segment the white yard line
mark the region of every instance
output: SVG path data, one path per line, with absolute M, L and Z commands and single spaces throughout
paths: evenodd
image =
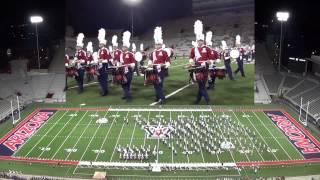
M 266 126 L 264 126 L 267 130 L 274 138 L 278 144 L 279 144 L 282 149 L 291 160 L 292 160 L 292 158 L 283 147 L 279 142 L 270 131 Z M 260 122 L 264 125 L 263 121 L 260 119 L 261 118 L 257 116 L 255 112 L 253 112 L 255 116 L 259 119 Z
M 188 84 L 184 86 L 183 87 L 178 89 L 171 93 L 165 96 L 166 100 L 167 99 L 176 94 L 190 86 L 192 84 Z M 152 106 L 159 104 L 158 103 L 160 102 L 154 102 L 149 105 Z
M 28 152 L 24 157 L 27 157 L 33 150 L 33 149 L 37 147 L 37 146 L 43 139 L 53 128 L 57 123 L 58 125 L 58 120 L 59 122 L 62 118 L 68 111 L 66 111 L 57 121 L 54 125 L 50 127 L 48 131 L 46 131 L 45 135 L 42 135 L 42 137 L 37 142 Z M 16 156 L 14 155 L 19 152 L 22 148 L 21 146 L 12 156 Z M 24 146 L 31 138 L 30 136 L 26 142 L 25 140 Z M 57 112 L 52 116 L 50 118 L 51 120 L 54 116 L 55 115 L 57 114 Z M 39 130 L 45 126 L 46 124 L 39 129 L 38 130 L 39 133 Z M 36 133 L 32 136 L 36 136 L 37 133 Z
M 275 128 L 279 130 L 278 131 L 282 134 L 282 137 L 278 137 L 272 136 L 273 138 L 280 139 L 284 138 L 284 139 L 288 140 L 288 139 L 281 131 L 274 123 L 272 123 Z M 302 159 L 304 159 L 304 158 L 300 151 L 298 151 L 298 150 L 290 141 L 289 144 L 291 144 L 294 149 L 300 154 Z M 265 113 L 263 114 L 270 119 Z
M 204 158 L 202 148 L 200 144 L 200 149 L 201 155 L 203 162 L 204 163 L 205 163 L 205 159 Z M 194 116 L 193 112 L 191 111 L 192 116 Z M 202 113 L 203 115 L 203 112 Z
M 231 151 L 229 151 L 230 154 L 234 163 L 236 163 L 235 159 Z M 219 128 L 218 128 L 222 135 L 224 139 L 225 141 L 226 139 L 221 129 Z M 241 175 L 241 174 L 239 170 L 238 168 L 237 172 L 238 170 L 239 175 Z M 212 110 L 212 115 L 214 115 L 214 113 Z
M 55 159 L 53 158 L 57 155 L 61 148 L 69 138 L 70 136 L 77 127 L 79 123 L 83 120 L 85 116 L 88 112 L 87 110 L 84 115 L 81 117 L 80 121 L 77 122 L 77 123 L 68 134 L 67 136 L 56 151 L 54 155 L 51 157 L 51 159 Z
M 81 137 L 78 137 L 76 142 L 72 148 L 73 150 L 75 148 L 80 141 L 83 135 L 84 134 L 91 123 L 94 117 L 92 115 L 90 118 L 90 121 L 82 132 L 80 136 Z M 71 153 L 70 151 L 65 159 L 66 161 L 68 159 L 71 154 Z M 97 111 L 94 113 L 97 114 Z
M 263 161 L 265 161 L 263 157 L 259 151 L 258 150 L 255 144 L 255 142 L 254 144 L 246 130 L 245 130 L 243 126 L 242 128 L 246 134 L 248 139 L 249 139 L 254 146 L 254 147 L 258 153 L 260 157 L 261 157 Z M 238 121 L 238 123 L 239 121 L 242 126 L 243 124 L 242 123 L 237 116 L 233 110 L 232 112 Z
M 255 130 L 264 142 L 268 147 L 268 148 L 272 149 L 268 143 L 267 143 L 265 139 L 260 133 L 255 126 L 251 121 L 250 118 L 246 117 L 249 122 L 251 125 Z M 276 159 L 276 160 L 280 160 L 278 158 L 275 154 L 275 153 L 271 151 L 271 152 Z
M 67 125 L 75 116 L 71 116 L 64 126 L 57 132 L 59 133 L 56 133 L 56 135 L 54 137 L 49 143 L 46 147 L 48 148 L 57 137 Z M 46 151 L 42 151 L 40 155 L 39 154 L 38 158 L 42 156 L 42 154 Z M 78 113 L 78 111 L 75 112 Z
M 101 151 L 106 141 L 107 137 L 108 137 L 114 123 L 113 123 L 115 120 L 117 116 L 118 112 L 117 112 L 113 119 L 112 124 L 111 124 L 105 137 L 102 144 L 99 149 L 100 150 L 97 155 L 94 161 L 98 161 L 96 160 L 98 159 L 100 155 L 100 151 Z
M 146 139 L 147 137 L 145 132 L 144 139 L 143 146 L 145 149 Z M 150 115 L 150 111 L 148 112 L 147 121 L 149 122 Z M 141 164 L 143 160 L 141 158 Z
M 135 123 L 133 131 L 131 136 L 130 141 L 129 147 L 131 148 L 131 146 L 133 139 L 136 126 L 137 122 L 136 124 L 136 120 Z M 138 118 L 139 116 L 139 111 L 138 113 Z M 124 161 L 127 162 L 127 159 Z
M 100 123 L 94 134 L 90 140 L 87 146 L 86 147 L 86 148 L 79 161 L 83 161 L 82 160 L 86 153 L 88 149 L 92 142 L 92 141 L 97 133 L 101 125 Z M 108 108 L 107 111 L 105 115 L 103 116 L 106 117 L 109 111 L 108 112 Z
M 125 125 L 125 122 L 123 122 L 122 126 L 120 131 L 115 145 L 114 146 L 112 154 L 110 158 L 109 162 L 112 162 L 112 159 L 116 150 L 116 148 L 117 146 L 122 133 L 124 125 Z M 129 111 L 128 111 L 126 115 L 126 119 L 128 117 Z M 119 112 L 118 110 L 117 114 Z

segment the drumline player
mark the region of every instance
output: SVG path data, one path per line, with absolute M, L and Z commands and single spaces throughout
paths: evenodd
M 231 62 L 230 52 L 225 41 L 223 41 L 225 40 L 221 41 L 222 45 L 222 50 L 221 54 L 222 58 L 224 61 L 226 72 L 228 75 L 230 80 L 234 81 L 235 80 L 232 73 Z
M 106 48 L 105 29 L 101 28 L 99 31 L 98 36 L 99 43 L 98 58 L 98 80 L 102 90 L 100 94 L 105 97 L 108 93 L 108 76 L 107 72 L 108 66 L 108 61 L 113 62 L 113 60 L 110 54 L 108 49 Z
M 92 42 L 88 42 L 86 49 L 87 50 L 86 53 L 86 63 L 87 67 L 86 68 L 86 72 L 87 82 L 89 82 L 93 80 L 94 79 L 94 75 L 92 71 L 92 67 L 93 68 L 91 64 L 93 62 L 93 58 L 92 53 L 93 55 L 93 49 Z
M 135 62 L 134 55 L 133 53 L 129 51 L 130 45 L 130 38 L 131 34 L 128 30 L 123 33 L 123 37 L 122 42 L 123 40 L 122 52 L 120 56 L 120 60 L 117 64 L 118 67 L 124 68 L 124 75 L 126 78 L 126 82 L 122 83 L 123 95 L 122 99 L 126 99 L 127 101 L 131 101 L 132 99 L 130 92 L 131 83 L 133 75 L 133 71 L 135 66 Z
M 83 49 L 84 44 L 83 43 L 84 35 L 83 33 L 79 33 L 77 37 L 77 41 L 76 50 L 74 61 L 76 69 L 76 72 L 75 79 L 77 83 L 78 89 L 78 93 L 82 93 L 84 90 L 83 84 L 84 78 L 85 69 L 84 69 L 86 58 L 86 53 Z
M 170 63 L 170 58 L 167 53 L 164 49 L 162 49 L 163 42 L 162 35 L 162 28 L 160 27 L 156 27 L 154 31 L 154 35 L 155 47 L 154 51 L 150 54 L 148 64 L 149 67 L 153 67 L 156 72 L 158 76 L 158 80 L 153 83 L 156 95 L 156 97 L 155 102 L 159 102 L 160 104 L 164 104 L 165 102 L 165 97 L 163 91 L 164 78 L 165 76 L 164 68 L 168 68 L 170 66 L 171 62 Z
M 214 62 L 211 59 L 211 49 L 204 44 L 203 23 L 199 20 L 197 20 L 194 25 L 194 30 L 196 37 L 197 43 L 196 41 L 196 46 L 192 48 L 190 53 L 189 60 L 190 65 L 195 64 L 196 66 L 200 66 L 204 68 L 206 72 L 207 72 L 208 66 Z M 210 101 L 206 88 L 206 81 L 208 80 L 205 73 L 203 79 L 201 80 L 197 80 L 198 86 L 198 92 L 196 100 L 193 104 L 199 104 L 203 96 L 207 104 L 209 104 L 209 99 Z

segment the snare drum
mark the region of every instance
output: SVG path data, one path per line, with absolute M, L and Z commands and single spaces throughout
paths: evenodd
M 77 72 L 75 68 L 73 67 L 67 67 L 66 69 L 68 78 L 69 77 L 73 77 L 77 76 Z
M 208 76 L 208 72 L 206 68 L 204 67 L 198 67 L 190 69 L 189 70 L 191 79 L 195 82 L 201 82 L 206 81 Z
M 215 69 L 215 76 L 220 79 L 226 78 L 225 77 L 225 71 L 226 71 L 224 67 L 218 67 L 216 68 Z
M 145 85 L 150 84 L 159 83 L 159 77 L 157 71 L 153 68 L 146 68 L 144 71 L 144 77 L 145 81 L 144 83 Z
M 124 72 L 124 67 L 120 67 L 120 68 L 115 69 L 113 73 L 113 82 L 116 84 L 123 84 L 127 83 L 127 79 Z

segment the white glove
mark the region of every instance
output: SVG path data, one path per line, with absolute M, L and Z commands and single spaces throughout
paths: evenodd
M 87 61 L 88 66 L 90 63 L 90 61 Z
M 152 61 L 150 59 L 148 62 L 148 65 L 152 65 Z
M 194 60 L 190 58 L 189 61 L 190 64 L 194 63 Z
M 68 63 L 65 63 L 65 66 L 68 67 Z
M 120 66 L 120 62 L 118 62 L 117 61 L 116 66 Z
M 214 64 L 214 60 L 210 60 L 210 64 Z
M 113 61 L 115 60 L 111 59 L 109 60 L 113 65 Z
M 203 62 L 202 61 L 201 66 L 205 67 L 203 66 L 206 66 L 206 64 L 207 63 Z
M 170 62 L 166 62 L 165 65 L 167 69 L 170 65 Z
M 131 63 L 130 66 L 132 68 L 136 67 L 135 66 L 135 63 Z

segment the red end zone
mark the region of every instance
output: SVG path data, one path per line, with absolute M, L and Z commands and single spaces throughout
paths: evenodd
M 316 145 L 320 148 L 320 142 L 316 139 L 299 123 L 289 114 L 285 110 L 281 109 L 230 109 L 224 108 L 222 109 L 213 109 L 214 112 L 226 112 L 230 111 L 241 112 L 268 112 L 273 111 L 280 112 L 285 115 L 292 124 L 300 130 Z M 7 134 L 0 139 L 0 144 L 4 142 L 13 135 L 22 127 L 38 114 L 39 112 L 44 111 L 70 110 L 81 111 L 105 111 L 109 108 L 37 108 L 14 128 L 15 129 L 10 130 Z M 311 163 L 320 163 L 320 158 L 310 158 L 308 159 L 294 160 L 272 161 L 264 161 L 242 162 L 236 162 L 236 166 L 252 166 L 257 165 L 261 166 L 280 165 L 298 164 Z M 27 162 L 42 163 L 54 164 L 77 165 L 80 161 L 64 160 L 52 160 L 32 158 L 17 157 L 9 156 L 0 156 L 0 160 L 19 161 Z

